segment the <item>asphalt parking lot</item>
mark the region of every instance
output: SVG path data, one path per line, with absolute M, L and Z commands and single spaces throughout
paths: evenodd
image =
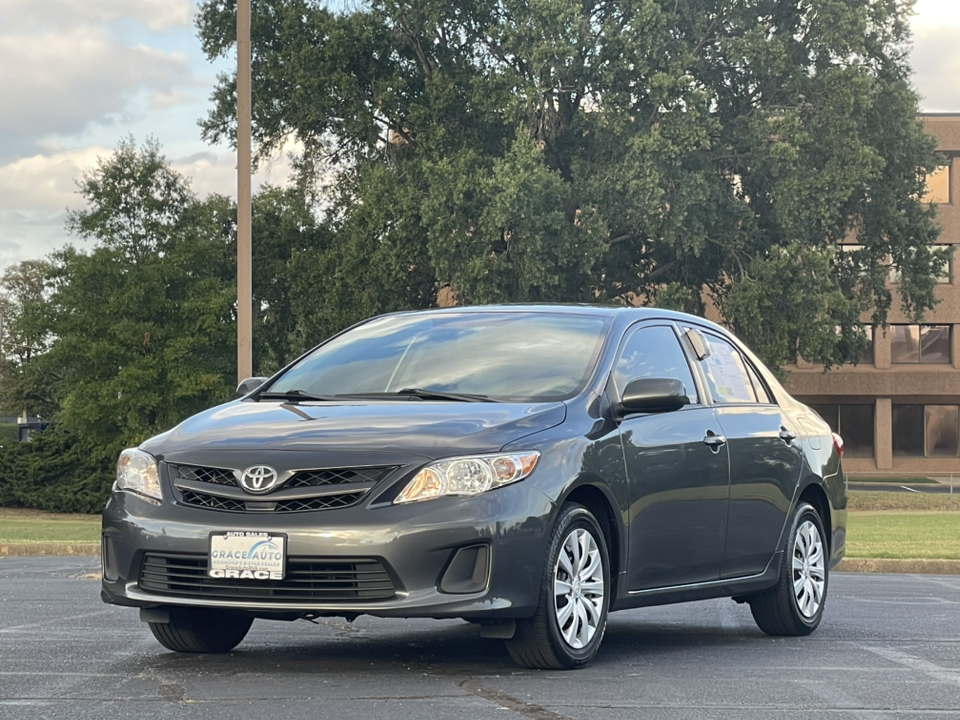
M 318 625 L 259 621 L 235 652 L 221 656 L 182 656 L 165 651 L 138 620 L 136 610 L 105 606 L 99 601 L 96 558 L 0 558 L 0 715 L 1 719 L 82 718 L 201 718 L 205 720 L 360 719 L 480 719 L 587 720 L 694 718 L 750 719 L 885 718 L 960 718 L 960 576 L 834 574 L 825 622 L 813 637 L 775 640 L 757 631 L 747 608 L 724 600 L 615 613 L 596 663 L 575 672 L 530 671 L 515 667 L 498 641 L 479 639 L 477 627 L 458 621 L 359 619 L 353 624 L 331 619 Z

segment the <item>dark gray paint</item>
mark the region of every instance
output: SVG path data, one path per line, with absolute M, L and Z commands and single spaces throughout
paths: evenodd
M 239 529 L 287 532 L 290 555 L 369 556 L 382 559 L 405 593 L 391 601 L 293 608 L 297 612 L 336 615 L 363 613 L 385 616 L 508 618 L 529 616 L 536 607 L 547 542 L 559 505 L 572 496 L 609 520 L 616 586 L 611 608 L 616 609 L 747 593 L 772 586 L 776 580 L 783 521 L 803 494 L 824 500 L 834 564 L 845 552 L 846 490 L 827 424 L 790 397 L 745 348 L 740 350 L 759 368 L 784 414 L 820 437 L 820 450 L 802 436 L 794 449 L 767 444 L 749 445 L 751 423 L 769 424 L 770 418 L 738 418 L 729 429 L 734 443 L 711 448 L 703 443 L 707 433 L 729 432 L 713 413 L 700 371 L 694 373 L 705 406 L 620 420 L 610 376 L 621 338 L 640 322 L 705 328 L 729 338 L 721 328 L 690 316 L 660 310 L 565 306 L 564 312 L 612 316 L 608 335 L 593 375 L 580 395 L 561 403 L 500 404 L 405 401 L 280 404 L 242 399 L 207 411 L 142 446 L 160 458 L 240 469 L 256 463 L 274 464 L 279 469 L 388 464 L 400 466 L 362 504 L 350 508 L 278 516 L 207 511 L 166 502 L 160 507 L 124 493 L 114 496 L 103 517 L 104 533 L 116 550 L 119 578 L 102 584 L 105 601 L 142 607 L 183 601 L 131 591 L 142 552 L 149 549 L 205 553 L 209 531 Z M 474 498 L 448 498 L 395 507 L 389 502 L 428 459 L 501 449 L 542 451 L 541 463 L 530 478 Z M 492 568 L 488 590 L 470 595 L 448 595 L 437 588 L 442 572 L 459 548 L 480 543 L 491 545 Z M 771 500 L 729 502 L 731 488 L 761 484 L 770 491 Z M 730 557 L 739 579 L 719 578 L 727 543 L 743 557 Z M 760 521 L 756 529 L 738 528 L 726 537 L 733 518 Z M 249 604 L 242 607 L 254 614 L 273 611 L 274 607 Z M 521 306 L 495 309 L 521 313 L 538 312 L 539 308 Z M 733 475 L 725 476 L 728 452 Z

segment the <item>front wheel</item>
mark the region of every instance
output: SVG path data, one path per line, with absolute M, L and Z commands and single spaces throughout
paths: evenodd
M 588 509 L 578 504 L 568 503 L 562 507 L 552 533 L 540 591 L 538 607 L 532 618 L 518 621 L 514 637 L 506 642 L 507 648 L 515 663 L 526 667 L 550 669 L 574 669 L 587 665 L 597 653 L 605 630 L 609 603 L 610 575 L 609 556 L 604 535 L 597 520 Z
M 173 651 L 185 653 L 220 653 L 230 651 L 244 639 L 252 624 L 253 618 L 205 608 L 170 608 L 168 623 L 149 622 L 149 627 L 155 638 L 166 648 Z
M 761 630 L 770 635 L 789 636 L 799 636 L 811 634 L 821 622 L 827 594 L 828 582 L 828 556 L 826 538 L 822 521 L 816 510 L 810 504 L 802 503 L 797 507 L 784 547 L 784 555 L 778 584 L 772 589 L 748 599 L 754 619 Z

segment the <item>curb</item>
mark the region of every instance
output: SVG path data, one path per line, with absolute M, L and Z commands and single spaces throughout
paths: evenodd
M 845 558 L 833 570 L 834 572 L 853 573 L 924 574 L 960 575 L 960 560 L 952 559 L 894 559 L 872 558 Z M 100 557 L 100 543 L 0 543 L 0 557 L 53 556 L 77 556 Z
M 953 575 L 960 574 L 960 560 L 952 559 L 895 559 L 873 558 L 845 558 L 838 566 L 834 568 L 834 572 L 884 573 L 897 574 L 940 574 Z

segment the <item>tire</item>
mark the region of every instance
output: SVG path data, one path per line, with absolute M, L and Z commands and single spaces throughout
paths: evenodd
M 199 608 L 170 608 L 168 623 L 148 623 L 153 636 L 166 648 L 175 652 L 190 653 L 220 653 L 230 651 L 242 641 L 248 632 L 253 622 L 253 618 L 230 614 L 222 611 Z
M 753 596 L 748 599 L 754 619 L 762 631 L 772 636 L 803 636 L 811 633 L 820 625 L 827 597 L 829 574 L 826 536 L 821 518 L 815 509 L 809 504 L 801 503 L 796 510 L 785 541 L 782 565 L 777 585 L 769 591 Z
M 542 578 L 537 609 L 533 617 L 517 621 L 514 637 L 505 643 L 513 660 L 521 666 L 546 669 L 574 669 L 586 666 L 596 655 L 605 631 L 611 590 L 609 555 L 603 530 L 591 512 L 579 504 L 567 503 L 562 507 L 552 532 Z

